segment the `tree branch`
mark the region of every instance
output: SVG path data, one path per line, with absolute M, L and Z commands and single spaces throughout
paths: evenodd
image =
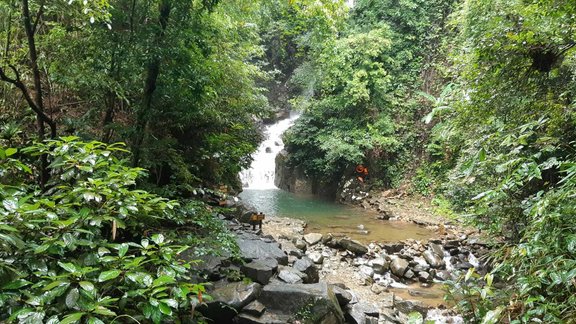
M 12 78 L 7 75 L 2 67 L 0 67 L 0 80 L 7 82 L 12 84 L 20 90 L 26 101 L 30 107 L 37 115 L 40 118 L 50 126 L 50 127 L 55 129 L 56 125 L 54 121 L 40 109 L 32 98 L 28 89 L 22 81 L 21 82 L 20 74 L 16 68 L 12 65 L 8 65 L 13 72 L 16 78 Z
M 44 0 L 42 0 L 40 3 L 40 7 L 37 13 L 36 18 L 34 22 L 32 30 L 33 34 L 35 34 L 36 33 L 38 24 L 44 11 Z

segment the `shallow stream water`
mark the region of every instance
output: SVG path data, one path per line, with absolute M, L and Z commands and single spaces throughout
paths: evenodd
M 410 238 L 420 240 L 425 240 L 434 236 L 432 231 L 415 224 L 396 221 L 390 221 L 378 220 L 375 212 L 347 206 L 311 197 L 297 195 L 278 189 L 267 189 L 263 190 L 245 189 L 239 196 L 245 204 L 267 215 L 274 216 L 294 218 L 305 221 L 308 225 L 306 229 L 307 232 L 331 233 L 337 236 L 342 235 L 347 236 L 365 243 L 374 242 L 392 242 Z

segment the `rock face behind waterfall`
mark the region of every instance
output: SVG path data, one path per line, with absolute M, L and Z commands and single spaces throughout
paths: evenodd
M 301 167 L 292 167 L 287 164 L 289 153 L 285 150 L 283 150 L 277 154 L 275 161 L 275 185 L 279 188 L 297 194 L 311 194 L 327 198 L 334 198 L 336 194 L 337 184 L 329 184 L 323 183 L 316 179 L 311 178 L 307 176 Z

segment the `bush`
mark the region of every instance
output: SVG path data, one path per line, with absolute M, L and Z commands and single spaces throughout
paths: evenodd
M 192 219 L 182 219 L 178 203 L 135 188 L 136 179 L 143 174 L 143 170 L 126 166 L 117 156 L 125 151 L 120 144 L 109 145 L 97 142 L 82 143 L 72 136 L 18 150 L 10 148 L 0 150 L 1 179 L 0 196 L 2 203 L 0 210 L 0 321 L 27 323 L 51 322 L 72 323 L 76 322 L 97 323 L 111 322 L 121 316 L 139 321 L 148 320 L 157 323 L 167 320 L 177 320 L 192 313 L 196 304 L 202 301 L 203 285 L 190 280 L 192 262 L 179 259 L 179 254 L 190 247 L 173 243 L 165 226 L 187 223 L 197 229 L 207 226 L 205 232 L 222 229 L 195 219 L 195 214 L 205 215 L 208 211 L 200 205 L 196 205 L 196 214 L 191 205 L 186 206 L 187 213 L 181 214 Z M 34 166 L 25 161 L 42 154 L 48 154 L 50 162 L 51 178 L 45 191 L 40 190 L 33 182 Z M 9 183 L 6 179 L 17 179 Z

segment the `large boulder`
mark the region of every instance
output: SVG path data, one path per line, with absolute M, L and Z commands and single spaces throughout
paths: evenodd
M 306 280 L 307 282 L 308 276 L 304 273 L 299 271 L 291 267 L 284 267 L 279 271 L 278 278 L 281 280 L 287 283 L 291 284 L 302 283 Z
M 265 257 L 275 258 L 280 265 L 288 265 L 288 257 L 284 251 L 282 250 L 277 242 L 269 242 L 261 239 L 259 236 L 246 233 L 236 236 L 236 243 L 238 244 L 240 255 L 244 260 L 249 261 Z
M 443 258 L 434 253 L 432 250 L 429 249 L 425 251 L 422 255 L 431 267 L 436 268 L 441 268 L 445 266 L 445 262 L 444 262 Z
M 194 270 L 210 279 L 214 281 L 219 280 L 222 276 L 220 272 L 221 269 L 230 265 L 230 254 L 219 255 L 210 255 L 208 254 L 199 256 L 195 255 L 193 249 L 189 249 L 181 254 L 181 258 L 187 261 L 197 260 L 201 261 L 195 268 Z
M 242 265 L 241 272 L 247 277 L 253 280 L 262 284 L 267 284 L 275 273 L 278 267 L 278 263 L 276 259 L 270 258 L 263 259 L 258 259 L 246 264 Z
M 265 286 L 258 300 L 267 308 L 264 316 L 271 314 L 276 314 L 276 318 L 286 315 L 293 319 L 302 319 L 306 322 L 310 323 L 327 324 L 339 324 L 344 323 L 344 316 L 332 288 L 323 282 L 315 284 L 280 284 L 276 283 Z M 302 318 L 297 317 L 302 316 Z
M 315 283 L 319 281 L 319 276 L 318 269 L 310 258 L 305 256 L 299 259 L 293 264 L 293 268 L 307 275 L 307 279 L 304 279 L 304 283 Z
M 401 301 L 396 301 L 395 303 L 395 307 L 400 313 L 407 314 L 407 315 L 411 313 L 416 312 L 420 313 L 425 318 L 427 314 L 428 310 L 428 309 L 422 302 L 418 301 L 403 300 Z
M 379 258 L 374 259 L 369 263 L 372 267 L 374 271 L 374 273 L 379 274 L 384 274 L 389 268 L 390 262 L 386 260 L 383 258 L 379 257 Z
M 347 239 L 341 239 L 339 243 L 343 248 L 353 253 L 360 255 L 364 254 L 368 252 L 368 247 L 367 247 L 361 243 L 355 240 Z
M 260 284 L 256 283 L 250 283 L 248 284 L 240 282 L 232 283 L 219 284 L 210 294 L 214 299 L 198 307 L 198 311 L 202 313 L 205 317 L 211 320 L 215 323 L 228 323 L 236 316 L 238 311 L 256 299 L 260 293 L 262 288 Z
M 410 263 L 406 260 L 401 258 L 396 257 L 394 258 L 393 258 L 390 264 L 390 268 L 391 272 L 399 277 L 403 277 L 406 272 Z
M 374 317 L 379 318 L 379 309 L 375 305 L 364 302 L 360 302 L 353 304 L 347 306 L 347 311 L 346 318 L 348 323 L 361 324 L 366 324 L 370 317 Z
M 332 288 L 340 305 L 341 306 L 345 306 L 351 302 L 353 298 L 353 295 L 347 290 L 343 288 L 336 285 L 332 285 Z
M 220 287 L 209 293 L 213 300 L 213 302 L 221 302 L 230 306 L 238 310 L 240 310 L 258 297 L 263 287 L 259 283 L 251 282 L 253 283 L 235 282 L 233 283 L 228 283 Z
M 433 243 L 434 242 L 429 242 L 428 244 L 433 253 L 439 257 L 442 258 L 444 257 L 444 250 L 441 244 Z

